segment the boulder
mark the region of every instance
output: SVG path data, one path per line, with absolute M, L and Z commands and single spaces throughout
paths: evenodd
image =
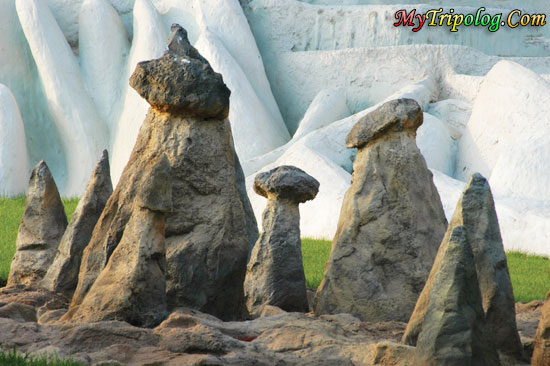
M 487 330 L 495 347 L 501 352 L 519 359 L 523 359 L 523 349 L 517 330 L 515 310 L 515 302 L 505 253 L 500 234 L 498 220 L 491 191 L 487 180 L 479 174 L 474 174 L 470 179 L 456 207 L 454 215 L 449 227 L 463 227 L 468 243 L 472 250 L 480 288 Z M 404 337 L 404 343 L 415 345 L 423 324 L 426 310 L 426 304 L 416 307 Z M 435 290 L 423 290 L 426 292 Z M 436 261 L 434 268 L 438 265 Z
M 178 25 L 173 25 L 169 43 L 168 50 L 161 58 L 149 61 L 139 62 L 130 79 L 130 85 L 154 108 L 160 111 L 166 111 L 176 113 L 183 113 L 190 117 L 223 119 L 227 118 L 229 111 L 229 101 L 230 91 L 224 83 L 221 75 L 213 71 L 209 64 L 187 40 L 187 32 Z M 180 91 L 187 90 L 186 94 Z
M 19 227 L 16 244 L 16 253 L 12 263 L 8 279 L 8 286 L 18 285 L 35 286 L 39 284 L 54 260 L 59 242 L 67 226 L 67 220 L 63 205 L 55 182 L 46 163 L 42 160 L 32 171 L 27 193 L 27 199 L 24 214 Z
M 177 108 L 167 105 L 156 108 L 160 95 L 145 93 L 154 96 L 153 103 L 141 128 L 134 150 L 117 186 L 98 221 L 89 244 L 84 251 L 78 285 L 72 300 L 71 308 L 80 305 L 119 244 L 135 206 L 134 202 L 159 158 L 165 154 L 171 166 L 169 178 L 172 188 L 172 211 L 166 217 L 166 271 L 168 308 L 186 306 L 210 313 L 224 319 L 238 319 L 246 313 L 243 286 L 250 244 L 248 239 L 254 237 L 249 230 L 254 227 L 249 206 L 247 210 L 244 182 L 233 146 L 229 121 L 199 117 L 203 112 L 189 112 L 184 108 Z M 212 75 L 212 80 L 205 84 L 220 87 L 221 78 L 210 72 L 210 65 L 199 56 L 189 43 L 183 28 L 175 26 L 171 38 L 171 43 L 165 55 L 157 62 L 165 67 L 169 56 L 178 60 L 193 59 L 192 63 L 180 62 L 172 63 L 175 74 L 204 71 L 202 75 L 195 75 L 197 80 L 205 80 L 206 75 Z M 157 80 L 171 84 L 171 98 L 188 95 L 187 83 L 173 84 L 162 73 Z M 214 99 L 211 110 L 226 110 L 227 106 L 220 108 L 220 99 Z M 149 91 L 160 91 L 162 87 L 153 85 Z M 155 76 L 148 73 L 150 82 L 156 82 Z M 152 70 L 157 68 L 151 64 L 147 64 Z M 203 66 L 197 67 L 197 62 L 203 62 Z M 188 65 L 195 65 L 188 70 Z
M 255 177 L 254 188 L 256 193 L 267 198 L 268 202 L 263 217 L 263 232 L 253 249 L 248 264 L 244 287 L 248 310 L 252 313 L 259 313 L 264 305 L 276 306 L 286 311 L 310 311 L 306 292 L 304 271 L 301 252 L 299 204 L 315 198 L 319 190 L 319 182 L 300 169 L 292 166 L 282 166 L 260 174 Z
M 416 365 L 430 366 L 500 365 L 498 353 L 493 346 L 485 325 L 485 320 L 473 252 L 468 243 L 467 232 L 463 226 L 450 226 L 443 240 L 429 278 L 417 304 L 406 331 L 405 337 L 413 325 L 419 329 L 415 352 Z M 415 322 L 422 313 L 422 323 Z
M 347 148 L 358 148 L 351 185 L 345 196 L 338 225 L 324 279 L 318 289 L 314 303 L 314 310 L 317 315 L 347 312 L 363 320 L 376 321 L 408 321 L 424 285 L 446 228 L 447 223 L 440 199 L 425 161 L 415 143 L 416 130 L 422 123 L 423 115 L 419 105 L 412 99 L 397 99 L 384 104 L 358 121 L 346 138 Z
M 534 340 L 534 347 L 531 366 L 550 366 L 550 292 L 546 295 L 546 299 L 542 308 L 542 315 L 539 321 Z
M 78 281 L 78 275 L 83 251 L 89 242 L 94 228 L 113 190 L 110 175 L 108 152 L 104 149 L 102 156 L 93 173 L 82 197 L 61 240 L 54 260 L 42 281 L 41 286 L 51 291 L 62 293 L 71 298 Z
M 109 320 L 126 321 L 134 326 L 152 327 L 158 325 L 166 316 L 166 290 L 165 221 L 165 213 L 171 211 L 172 201 L 170 181 L 170 164 L 165 156 L 161 156 L 139 193 L 131 217 L 126 226 L 121 240 L 111 256 L 108 263 L 96 280 L 80 305 L 72 308 L 67 317 L 74 321 L 85 322 L 95 322 Z

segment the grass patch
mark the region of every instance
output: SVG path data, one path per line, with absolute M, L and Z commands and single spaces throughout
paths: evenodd
M 49 357 L 45 356 L 41 357 L 30 357 L 27 355 L 18 354 L 14 348 L 13 350 L 8 352 L 0 351 L 0 365 L 5 366 L 83 366 L 84 364 L 71 360 L 62 360 L 56 357 Z
M 508 265 L 513 287 L 516 302 L 528 302 L 534 300 L 543 300 L 550 289 L 550 260 L 546 257 L 534 255 L 529 255 L 518 252 L 507 252 Z M 318 287 L 324 275 L 325 264 L 328 260 L 330 255 L 331 242 L 327 240 L 302 239 L 302 253 L 307 286 L 313 288 Z
M 550 290 L 550 260 L 545 257 L 515 252 L 508 252 L 507 255 L 509 268 L 516 301 L 526 302 L 534 300 L 544 299 L 547 291 Z M 0 286 L 5 285 L 15 250 L 15 245 L 19 223 L 24 212 L 25 196 L 12 199 L 0 198 Z M 328 260 L 330 255 L 331 241 L 303 238 L 302 243 L 302 253 L 307 286 L 313 288 L 318 287 L 324 276 L 325 264 Z M 78 197 L 69 199 L 62 199 L 69 221 L 78 203 Z
M 4 198 L 0 198 L 0 286 L 3 286 L 7 280 L 13 257 L 15 253 L 15 246 L 19 225 L 24 212 L 26 199 L 23 195 L 14 199 Z M 66 214 L 69 220 L 75 210 L 79 200 L 78 198 L 72 198 L 68 199 L 63 199 L 63 202 Z
M 302 243 L 302 254 L 304 269 L 306 277 L 306 286 L 312 288 L 317 288 L 324 277 L 325 265 L 329 258 L 331 246 L 331 241 L 325 240 L 319 240 L 303 238 L 301 241 Z
M 550 258 L 517 252 L 507 252 L 507 259 L 516 301 L 527 302 L 534 300 L 541 300 L 545 298 L 546 294 L 550 289 Z

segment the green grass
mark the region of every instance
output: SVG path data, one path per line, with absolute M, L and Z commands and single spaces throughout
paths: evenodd
M 24 212 L 25 204 L 25 197 L 21 196 L 13 199 L 4 198 L 0 198 L 0 285 L 5 283 L 7 279 L 13 257 L 15 253 L 15 246 L 19 224 Z M 78 198 L 72 198 L 70 199 L 63 199 L 63 203 L 69 221 L 78 203 Z
M 306 286 L 312 288 L 317 288 L 324 277 L 325 265 L 329 258 L 331 246 L 331 241 L 302 238 L 302 256 L 305 274 L 306 274 Z
M 0 351 L 0 365 L 5 366 L 83 366 L 83 364 L 72 360 L 62 360 L 55 357 L 30 357 L 27 355 L 18 354 L 14 348 L 12 351 L 6 352 Z
M 508 265 L 514 291 L 515 301 L 528 302 L 534 300 L 543 300 L 550 289 L 550 260 L 545 257 L 533 255 L 529 255 L 518 252 L 507 252 Z M 324 275 L 325 264 L 329 258 L 331 245 L 330 241 L 324 240 L 302 239 L 302 253 L 306 278 L 306 283 L 308 287 L 315 288 L 319 285 Z
M 530 255 L 518 252 L 507 252 L 508 265 L 510 273 L 516 301 L 527 302 L 534 300 L 539 300 L 544 299 L 546 294 L 550 288 L 550 260 L 545 257 Z
M 507 255 L 509 268 L 515 295 L 516 301 L 527 302 L 533 300 L 545 299 L 546 291 L 550 290 L 550 260 L 545 257 L 524 254 L 517 252 L 508 252 Z M 12 259 L 15 252 L 15 243 L 20 220 L 24 212 L 25 198 L 20 197 L 13 199 L 0 198 L 0 285 L 7 280 Z M 304 239 L 302 241 L 302 253 L 307 286 L 313 288 L 318 287 L 324 275 L 325 264 L 328 260 L 330 254 L 331 242 L 327 240 Z M 70 199 L 63 199 L 66 213 L 69 220 L 78 203 L 77 197 Z

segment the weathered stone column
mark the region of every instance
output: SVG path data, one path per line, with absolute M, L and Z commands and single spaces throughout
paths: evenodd
M 282 166 L 260 174 L 255 177 L 254 188 L 256 193 L 268 199 L 267 206 L 263 214 L 263 232 L 253 249 L 248 265 L 245 283 L 245 293 L 248 310 L 252 313 L 259 311 L 262 305 L 273 305 L 287 311 L 307 312 L 309 308 L 306 294 L 305 279 L 301 252 L 299 204 L 315 198 L 319 188 L 319 182 L 300 169 L 292 166 Z
M 416 101 L 409 99 L 400 99 L 386 103 L 357 122 L 346 138 L 346 147 L 358 149 L 351 185 L 345 196 L 338 225 L 324 279 L 317 291 L 313 309 L 317 315 L 325 314 L 350 313 L 365 321 L 408 321 L 431 268 L 447 224 L 440 198 L 432 179 L 432 175 L 415 142 L 416 131 L 423 121 L 423 113 Z
M 15 285 L 38 286 L 54 259 L 61 238 L 67 226 L 67 220 L 58 190 L 47 164 L 41 160 L 32 172 L 28 188 L 25 211 L 19 227 L 16 245 L 16 253 L 10 269 L 7 286 Z

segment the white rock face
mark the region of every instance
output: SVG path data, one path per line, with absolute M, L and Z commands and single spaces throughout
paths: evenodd
M 128 35 L 120 17 L 108 0 L 85 0 L 80 10 L 79 33 L 79 48 L 80 64 L 87 88 L 95 103 L 98 111 L 108 125 L 110 133 L 115 127 L 116 113 L 122 91 L 122 85 L 127 83 L 122 77 L 121 72 L 125 67 L 130 47 Z
M 503 196 L 518 199 L 524 199 L 534 201 L 545 201 L 550 204 L 550 157 L 550 135 L 542 135 L 541 137 L 522 143 L 509 146 L 502 152 L 494 167 L 489 181 L 494 191 Z
M 0 196 L 13 197 L 26 193 L 26 187 L 30 173 L 28 162 L 26 139 L 23 122 L 19 110 L 16 100 L 10 90 L 4 85 L 0 83 L 0 141 L 3 141 L 0 145 Z
M 48 106 L 62 140 L 64 150 L 67 161 L 67 171 L 69 172 L 66 183 L 61 185 L 65 194 L 69 196 L 81 194 L 88 178 L 95 165 L 95 161 L 107 144 L 108 138 L 105 124 L 97 112 L 95 105 L 86 91 L 76 59 L 49 9 L 43 0 L 17 0 L 16 5 L 18 16 L 36 62 L 43 91 L 49 102 Z
M 239 157 L 245 161 L 256 156 L 266 153 L 286 143 L 290 138 L 284 124 L 272 118 L 272 114 L 267 110 L 250 83 L 243 70 L 215 34 L 205 29 L 201 34 L 195 46 L 198 50 L 210 63 L 214 71 L 221 73 L 225 82 L 231 91 L 230 102 L 230 112 L 229 117 L 235 142 L 235 148 Z
M 0 0 L 0 49 L 0 81 L 10 89 L 17 101 L 25 127 L 29 163 L 33 166 L 41 160 L 48 161 L 52 172 L 56 177 L 57 181 L 61 182 L 65 180 L 66 173 L 65 160 L 60 139 L 48 109 L 46 98 L 42 92 L 34 60 L 19 21 L 14 0 Z M 0 140 L 0 144 L 5 142 Z
M 138 62 L 158 58 L 163 54 L 168 35 L 165 25 L 156 9 L 149 0 L 136 0 L 133 13 L 134 19 L 134 35 L 126 69 L 122 71 L 123 75 L 122 81 L 125 88 L 122 103 L 121 112 L 116 131 L 111 135 L 112 147 L 111 174 L 113 185 L 117 184 L 121 174 L 128 160 L 137 138 L 138 132 L 147 112 L 149 105 L 135 90 L 128 85 L 128 81 Z
M 417 129 L 416 143 L 425 159 L 429 168 L 438 170 L 449 176 L 453 175 L 455 165 L 456 143 L 452 138 L 446 124 L 439 119 L 429 114 L 424 113 L 424 119 L 423 124 Z
M 326 126 L 335 121 L 337 121 L 349 116 L 351 114 L 349 109 L 347 106 L 347 99 L 343 90 L 333 89 L 324 89 L 317 94 L 300 122 L 299 121 L 298 127 L 292 138 L 294 141 L 313 131 Z
M 450 130 L 451 136 L 455 140 L 461 138 L 471 114 L 471 104 L 465 101 L 457 99 L 446 99 L 435 103 L 430 104 L 427 110 L 427 112 L 445 122 Z
M 550 135 L 550 85 L 534 72 L 513 62 L 507 61 L 501 61 L 493 67 L 484 79 L 472 109 L 472 113 L 466 129 L 459 143 L 456 177 L 465 181 L 471 174 L 477 171 L 483 175 L 489 177 L 502 152 L 516 144 L 530 141 L 538 136 Z

